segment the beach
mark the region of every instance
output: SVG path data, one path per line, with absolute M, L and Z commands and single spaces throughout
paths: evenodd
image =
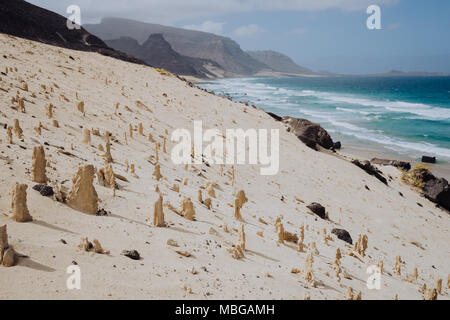
M 262 109 L 208 93 L 165 71 L 113 59 L 96 53 L 75 51 L 0 34 L 0 43 L 3 50 L 0 67 L 1 134 L 0 211 L 0 226 L 7 225 L 8 242 L 19 255 L 16 265 L 8 268 L 0 266 L 0 299 L 348 299 L 351 291 L 362 299 L 424 299 L 423 286 L 434 289 L 440 278 L 442 286 L 438 299 L 449 299 L 450 231 L 449 213 L 422 196 L 416 189 L 401 180 L 402 172 L 393 166 L 377 167 L 387 179 L 387 185 L 353 164 L 342 154 L 308 148 L 281 121 L 276 121 Z M 228 128 L 279 130 L 280 167 L 276 175 L 260 175 L 260 165 L 219 165 L 211 164 L 175 165 L 169 156 L 174 144 L 170 138 L 173 131 L 182 127 L 191 131 L 195 120 L 201 120 L 205 129 L 217 128 L 221 130 Z M 93 184 L 99 199 L 100 215 L 83 213 L 52 197 L 45 197 L 31 187 L 37 184 L 31 178 L 33 147 L 44 146 L 48 184 L 71 191 L 78 168 L 91 164 L 99 171 L 110 165 L 116 176 L 117 190 L 103 186 L 96 175 Z M 16 182 L 27 184 L 27 206 L 34 221 L 19 223 L 11 218 L 11 187 Z M 382 264 L 383 268 L 379 290 L 367 288 L 368 268 Z M 67 267 L 79 266 L 81 274 L 81 288 L 72 290 L 67 287 Z M 163 198 L 164 226 L 154 226 L 154 210 L 160 194 Z M 304 250 L 290 236 L 280 242 L 280 223 L 286 232 L 299 236 L 303 224 Z M 103 255 L 79 246 L 86 237 L 91 241 L 98 240 L 104 250 Z M 192 220 L 180 214 L 185 198 L 190 198 L 195 214 Z M 17 118 L 24 138 L 13 135 L 11 144 L 5 127 L 12 126 Z M 322 219 L 306 207 L 314 202 L 319 203 L 326 209 L 327 219 Z M 352 236 L 352 245 L 338 238 L 332 229 L 344 229 Z M 236 201 L 242 189 L 248 201 L 240 201 L 242 220 L 236 219 Z M 133 260 L 123 254 L 123 250 L 138 250 L 141 260 Z M 108 136 L 111 144 L 109 164 L 104 161 Z M 23 98 L 24 110 L 15 110 L 16 97 Z M 199 189 L 204 200 L 210 198 L 211 207 L 199 200 Z M 366 239 L 364 248 L 353 246 L 360 239 Z M 155 179 L 156 165 L 160 166 L 161 179 Z M 84 138 L 85 128 L 90 130 L 90 142 Z M 50 103 L 54 106 L 51 118 L 47 107 Z M 243 232 L 245 247 L 239 254 L 237 247 L 242 248 Z M 336 258 L 338 248 L 342 257 Z

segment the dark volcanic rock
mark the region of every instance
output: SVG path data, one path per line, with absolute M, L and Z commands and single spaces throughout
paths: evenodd
M 333 149 L 337 150 L 341 149 L 341 142 L 339 141 L 335 142 L 333 144 Z
M 139 255 L 138 251 L 134 250 L 123 250 L 122 253 L 123 255 L 128 257 L 134 260 L 140 260 L 140 253 Z
M 387 185 L 387 181 L 386 178 L 384 178 L 380 170 L 379 170 L 372 165 L 371 165 L 369 161 L 365 160 L 366 161 L 360 161 L 355 159 L 351 162 L 354 164 L 365 171 L 369 174 L 374 176 L 379 180 L 386 185 Z
M 426 156 L 422 156 L 422 160 L 421 161 L 425 163 L 436 163 L 436 158 L 434 157 Z
M 347 231 L 343 229 L 339 229 L 335 228 L 333 229 L 332 229 L 331 233 L 336 235 L 338 238 L 339 239 L 344 241 L 352 245 L 352 239 L 348 231 Z
M 304 143 L 309 147 L 317 151 L 317 144 L 326 149 L 331 149 L 334 145 L 332 139 L 326 130 L 322 128 L 319 124 L 317 124 L 305 119 L 289 117 L 282 117 L 282 121 L 288 125 L 293 133 Z
M 411 164 L 408 162 L 395 160 L 381 159 L 377 158 L 374 158 L 369 161 L 374 164 L 384 165 L 388 166 L 388 165 L 403 169 L 404 170 L 409 171 L 411 168 Z
M 22 0 L 15 0 L 13 1 L 1 1 L 0 10 L 0 33 L 3 33 L 56 46 L 83 51 L 91 51 L 122 60 L 135 63 L 146 64 L 132 56 L 115 50 L 109 47 L 99 38 L 89 33 L 83 28 L 71 30 L 67 29 L 67 18 L 48 10 L 39 7 Z
M 49 186 L 40 184 L 36 184 L 38 185 L 33 186 L 33 190 L 35 190 L 39 192 L 42 196 L 52 196 L 54 193 L 53 188 Z
M 283 118 L 271 112 L 266 112 L 267 114 L 277 121 L 281 121 L 282 119 Z
M 326 219 L 326 211 L 324 207 L 321 204 L 314 202 L 307 206 L 308 210 L 309 209 L 315 214 L 322 218 L 322 219 Z
M 428 181 L 423 188 L 423 194 L 426 198 L 450 211 L 450 188 L 449 184 L 447 180 L 443 178 L 437 178 Z

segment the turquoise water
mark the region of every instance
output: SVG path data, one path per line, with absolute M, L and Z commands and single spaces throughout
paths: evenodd
M 287 115 L 306 118 L 319 123 L 330 132 L 334 140 L 342 140 L 344 147 L 347 143 L 370 147 L 374 150 L 383 149 L 416 160 L 424 154 L 435 156 L 443 163 L 450 163 L 450 77 L 322 77 L 318 78 L 304 77 L 295 78 L 267 78 L 225 79 L 199 84 L 204 88 L 240 101 L 245 101 L 282 116 Z

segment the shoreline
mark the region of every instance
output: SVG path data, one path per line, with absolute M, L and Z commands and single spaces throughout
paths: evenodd
M 405 161 L 411 163 L 411 168 L 419 164 L 422 164 L 426 166 L 439 177 L 445 178 L 446 180 L 450 181 L 450 160 L 441 160 L 438 155 L 436 158 L 437 162 L 435 164 L 422 162 L 417 157 L 413 157 L 410 153 L 395 151 L 380 143 L 370 142 L 363 142 L 364 139 L 353 137 L 350 138 L 344 134 L 339 133 L 335 134 L 329 133 L 334 141 L 341 141 L 342 145 L 342 149 L 338 151 L 347 156 L 366 160 L 370 160 L 374 158 Z M 241 103 L 242 102 L 234 99 L 234 98 L 227 96 L 223 96 L 218 94 L 212 90 L 207 90 L 208 92 L 212 92 L 214 95 L 228 98 L 237 103 Z M 199 81 L 194 84 L 198 85 L 204 83 L 206 84 L 210 81 L 220 80 L 215 78 L 214 80 L 209 80 Z M 266 112 L 268 111 L 262 107 L 258 106 L 254 103 L 256 107 Z M 305 119 L 310 120 L 306 116 Z M 320 122 L 315 122 L 320 125 Z M 423 156 L 427 155 L 425 152 Z M 248 79 L 253 79 L 253 77 Z

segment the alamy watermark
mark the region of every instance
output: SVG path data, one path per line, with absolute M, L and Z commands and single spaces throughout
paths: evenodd
M 66 281 L 66 286 L 68 290 L 75 290 L 73 289 L 80 290 L 81 288 L 81 270 L 79 266 L 77 265 L 69 265 L 71 266 L 67 267 L 66 272 L 69 276 Z
M 210 129 L 203 131 L 202 121 L 194 121 L 193 136 L 188 129 L 176 129 L 171 136 L 172 142 L 178 143 L 171 149 L 171 159 L 174 164 L 201 164 L 205 161 L 211 164 L 242 164 L 261 165 L 260 172 L 261 175 L 274 175 L 278 173 L 279 167 L 279 129 L 270 129 L 270 137 L 267 129 L 225 129 L 225 136 L 219 129 Z M 270 154 L 268 151 L 268 138 L 270 138 Z M 209 143 L 203 148 L 203 142 Z
M 371 290 L 375 290 L 373 289 L 380 290 L 381 288 L 381 267 L 377 265 L 371 265 L 367 268 L 366 273 L 370 275 L 369 276 L 366 282 L 367 288 Z
M 379 6 L 377 5 L 371 5 L 367 7 L 366 13 L 370 15 L 366 21 L 366 25 L 369 30 L 380 30 L 381 28 L 381 10 Z
M 80 30 L 81 28 L 81 9 L 79 6 L 75 5 L 71 5 L 66 9 L 66 13 L 71 15 L 67 18 L 66 26 L 67 25 L 68 30 L 75 30 L 73 29 Z

